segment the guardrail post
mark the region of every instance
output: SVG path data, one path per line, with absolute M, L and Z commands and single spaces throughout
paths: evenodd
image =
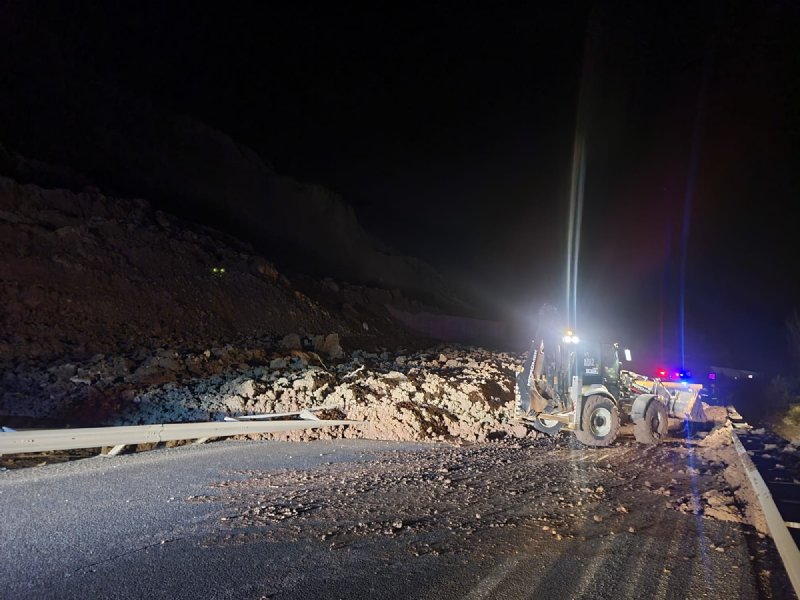
M 120 445 L 116 445 L 107 453 L 104 455 L 110 457 L 119 455 L 127 446 L 128 445 L 122 444 L 118 444 Z

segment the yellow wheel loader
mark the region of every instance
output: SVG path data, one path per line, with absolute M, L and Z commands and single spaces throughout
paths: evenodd
M 699 397 L 700 385 L 666 383 L 621 368 L 619 345 L 585 342 L 571 330 L 560 335 L 542 326 L 533 342 L 516 382 L 517 403 L 516 416 L 517 420 L 545 434 L 553 435 L 562 430 L 571 431 L 580 442 L 588 446 L 601 447 L 611 445 L 618 435 L 621 417 L 633 420 L 636 440 L 646 444 L 657 444 L 667 434 L 669 416 L 693 424 L 706 421 Z M 625 360 L 630 360 L 630 352 L 625 349 Z

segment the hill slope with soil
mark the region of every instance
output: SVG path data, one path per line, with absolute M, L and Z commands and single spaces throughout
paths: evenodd
M 384 304 L 388 302 L 412 311 L 421 307 L 398 292 L 306 278 L 299 281 L 304 292 L 251 247 L 218 231 L 181 221 L 141 200 L 109 197 L 95 191 L 75 192 L 24 185 L 0 176 L 0 330 L 0 363 L 2 367 L 2 414 L 48 418 L 71 422 L 105 422 L 113 411 L 114 402 L 102 409 L 111 388 L 118 394 L 145 385 L 175 381 L 176 356 L 199 355 L 206 367 L 189 366 L 189 375 L 209 376 L 239 365 L 268 364 L 274 351 L 316 350 L 328 359 L 342 355 L 342 345 L 347 349 L 424 344 L 392 320 Z

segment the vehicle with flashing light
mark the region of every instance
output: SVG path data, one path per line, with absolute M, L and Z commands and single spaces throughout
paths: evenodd
M 690 370 L 683 368 L 677 368 L 672 370 L 668 370 L 664 368 L 661 368 L 656 371 L 656 377 L 663 381 L 690 381 L 692 378 L 692 373 Z
M 532 342 L 521 371 L 517 377 L 517 420 L 545 434 L 554 435 L 563 430 L 572 431 L 577 439 L 586 446 L 602 447 L 610 445 L 617 437 L 622 418 L 633 422 L 636 441 L 648 444 L 658 444 L 667 432 L 669 416 L 690 422 L 704 422 L 705 418 L 698 397 L 702 385 L 683 382 L 677 384 L 639 374 L 622 367 L 619 344 L 583 341 L 573 330 L 562 331 L 558 325 L 556 313 L 551 309 L 540 312 L 539 330 Z M 625 349 L 621 356 L 629 363 L 632 357 L 629 349 Z

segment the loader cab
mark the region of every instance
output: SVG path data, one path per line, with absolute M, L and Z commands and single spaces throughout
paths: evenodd
M 613 344 L 603 344 L 602 350 L 603 356 L 603 383 L 614 397 L 619 399 L 620 393 L 620 376 L 621 362 L 619 354 L 619 345 L 615 343 Z
M 578 366 L 583 385 L 604 385 L 615 398 L 619 398 L 620 386 L 620 371 L 621 365 L 619 344 L 595 343 L 588 342 L 583 344 L 579 354 Z

